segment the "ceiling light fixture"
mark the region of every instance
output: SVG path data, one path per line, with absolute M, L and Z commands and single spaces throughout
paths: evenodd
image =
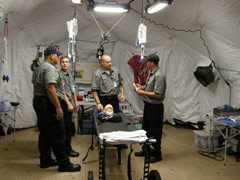
M 93 10 L 99 12 L 104 12 L 119 13 L 128 12 L 130 8 L 128 4 L 119 4 L 115 1 L 106 1 L 103 3 L 97 3 L 95 2 L 93 6 Z
M 154 3 L 150 5 L 147 6 L 146 10 L 148 14 L 152 14 L 157 12 L 164 8 L 168 5 L 169 5 L 173 4 L 173 0 L 154 0 Z
M 82 0 L 73 0 L 71 1 L 75 4 L 82 4 Z

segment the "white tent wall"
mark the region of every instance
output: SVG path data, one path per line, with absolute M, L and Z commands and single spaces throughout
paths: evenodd
M 31 64 L 33 59 L 29 59 L 29 57 L 34 57 L 37 55 L 32 48 L 35 46 L 28 34 L 23 31 L 17 29 L 15 32 L 12 32 L 8 39 L 8 57 L 7 61 L 8 73 L 10 79 L 8 83 L 2 81 L 1 78 L 0 95 L 1 99 L 6 99 L 10 101 L 16 102 L 20 102 L 20 106 L 16 113 L 16 120 L 17 118 L 16 127 L 18 128 L 31 127 L 36 125 L 36 121 L 35 114 L 33 111 L 32 104 L 33 93 L 32 92 L 31 75 L 32 73 L 30 69 Z M 2 78 L 2 72 L 1 75 Z
M 0 99 L 6 99 L 20 102 L 20 106 L 17 112 L 16 128 L 23 128 L 36 126 L 36 116 L 32 106 L 32 90 L 30 65 L 36 57 L 37 45 L 44 45 L 55 44 L 59 45 L 61 51 L 67 54 L 68 36 L 66 21 L 71 20 L 75 9 L 68 0 L 21 0 L 17 1 L 11 0 L 6 1 L 0 0 L 0 5 L 4 14 L 1 20 L 0 43 L 0 53 L 3 54 L 3 32 L 5 16 L 8 12 L 9 25 L 8 50 L 8 70 L 10 79 L 8 83 L 2 81 L 3 63 L 0 64 L 1 75 L 0 94 Z M 211 114 L 214 107 L 229 103 L 229 88 L 222 79 L 211 84 L 207 87 L 203 87 L 192 74 L 198 66 L 210 64 L 209 54 L 200 35 L 199 30 L 193 33 L 181 31 L 169 30 L 144 19 L 144 22 L 147 26 L 147 41 L 145 54 L 157 52 L 161 60 L 159 65 L 166 75 L 167 89 L 164 103 L 165 107 L 165 119 L 174 124 L 173 118 L 195 123 L 200 120 L 204 120 L 206 114 Z M 239 71 L 240 67 L 240 0 L 175 0 L 174 4 L 154 15 L 144 15 L 152 20 L 178 30 L 200 29 L 210 52 L 210 56 L 215 62 L 217 67 Z M 135 46 L 137 31 L 141 16 L 132 9 L 116 27 L 111 34 L 110 43 L 104 45 L 105 53 L 112 55 L 113 65 L 118 68 L 123 76 L 126 96 L 133 106 L 136 113 L 142 113 L 143 107 L 142 99 L 132 90 L 133 71 L 127 63 L 132 56 L 141 54 Z M 96 53 L 100 36 L 100 31 L 84 5 L 77 7 L 78 31 L 77 52 L 79 60 L 96 60 Z M 239 106 L 240 83 L 239 82 L 240 76 L 237 72 L 220 70 L 222 74 L 231 85 L 231 105 Z M 120 16 L 94 13 L 105 33 L 113 26 Z M 141 13 L 141 0 L 134 3 L 134 9 Z M 41 53 L 45 47 L 41 47 Z M 128 0 L 122 2 L 129 2 Z

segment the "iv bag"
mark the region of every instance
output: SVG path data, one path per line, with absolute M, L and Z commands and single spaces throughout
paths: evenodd
M 146 35 L 147 31 L 147 26 L 142 23 L 140 23 L 138 30 L 138 43 L 141 44 L 146 43 L 146 37 L 147 33 Z
M 75 18 L 71 19 L 73 20 L 67 21 L 67 25 L 69 34 L 69 38 L 73 38 L 73 36 L 76 36 L 78 32 L 78 28 L 77 19 Z

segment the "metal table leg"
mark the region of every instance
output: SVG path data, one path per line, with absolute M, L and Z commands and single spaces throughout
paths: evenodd
M 226 166 L 226 158 L 227 152 L 228 138 L 228 129 L 230 128 L 226 127 L 226 131 L 224 139 L 225 139 L 225 146 L 224 159 L 224 166 Z
M 100 147 L 99 154 L 99 180 L 105 180 L 105 155 L 106 147 L 105 143 L 101 140 L 99 141 L 100 145 L 99 149 Z

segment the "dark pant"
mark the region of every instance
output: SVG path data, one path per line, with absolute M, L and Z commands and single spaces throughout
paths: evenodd
M 153 143 L 153 148 L 154 146 L 155 151 L 152 155 L 159 156 L 161 155 L 161 143 L 163 124 L 163 120 L 164 108 L 162 103 L 160 104 L 152 104 L 145 102 L 144 101 L 145 107 L 144 105 L 143 123 L 143 128 L 147 133 L 147 137 L 149 138 L 154 137 L 152 138 L 156 139 L 156 143 Z
M 37 123 L 40 131 L 38 143 L 38 147 L 40 152 L 40 161 L 43 162 L 47 162 L 52 159 L 51 158 L 51 148 L 57 160 L 59 166 L 64 166 L 68 164 L 69 163 L 69 159 L 66 153 L 65 146 L 65 128 L 64 124 L 63 119 L 59 120 L 57 120 L 57 116 L 56 109 L 52 103 L 51 102 L 49 98 L 40 96 L 34 96 L 33 102 L 33 106 L 35 111 L 37 115 Z M 60 102 L 62 107 L 63 104 L 64 106 L 64 102 Z
M 119 108 L 119 100 L 117 96 L 99 96 L 100 101 L 104 108 L 107 104 L 111 104 L 113 107 L 115 113 L 119 112 L 120 111 Z
M 72 133 L 72 112 L 69 112 L 68 109 L 67 105 L 65 104 L 63 108 L 64 118 L 64 122 L 66 134 L 65 138 L 66 140 L 65 144 L 66 142 L 65 148 L 66 146 L 66 152 L 70 152 L 72 149 L 71 145 Z

